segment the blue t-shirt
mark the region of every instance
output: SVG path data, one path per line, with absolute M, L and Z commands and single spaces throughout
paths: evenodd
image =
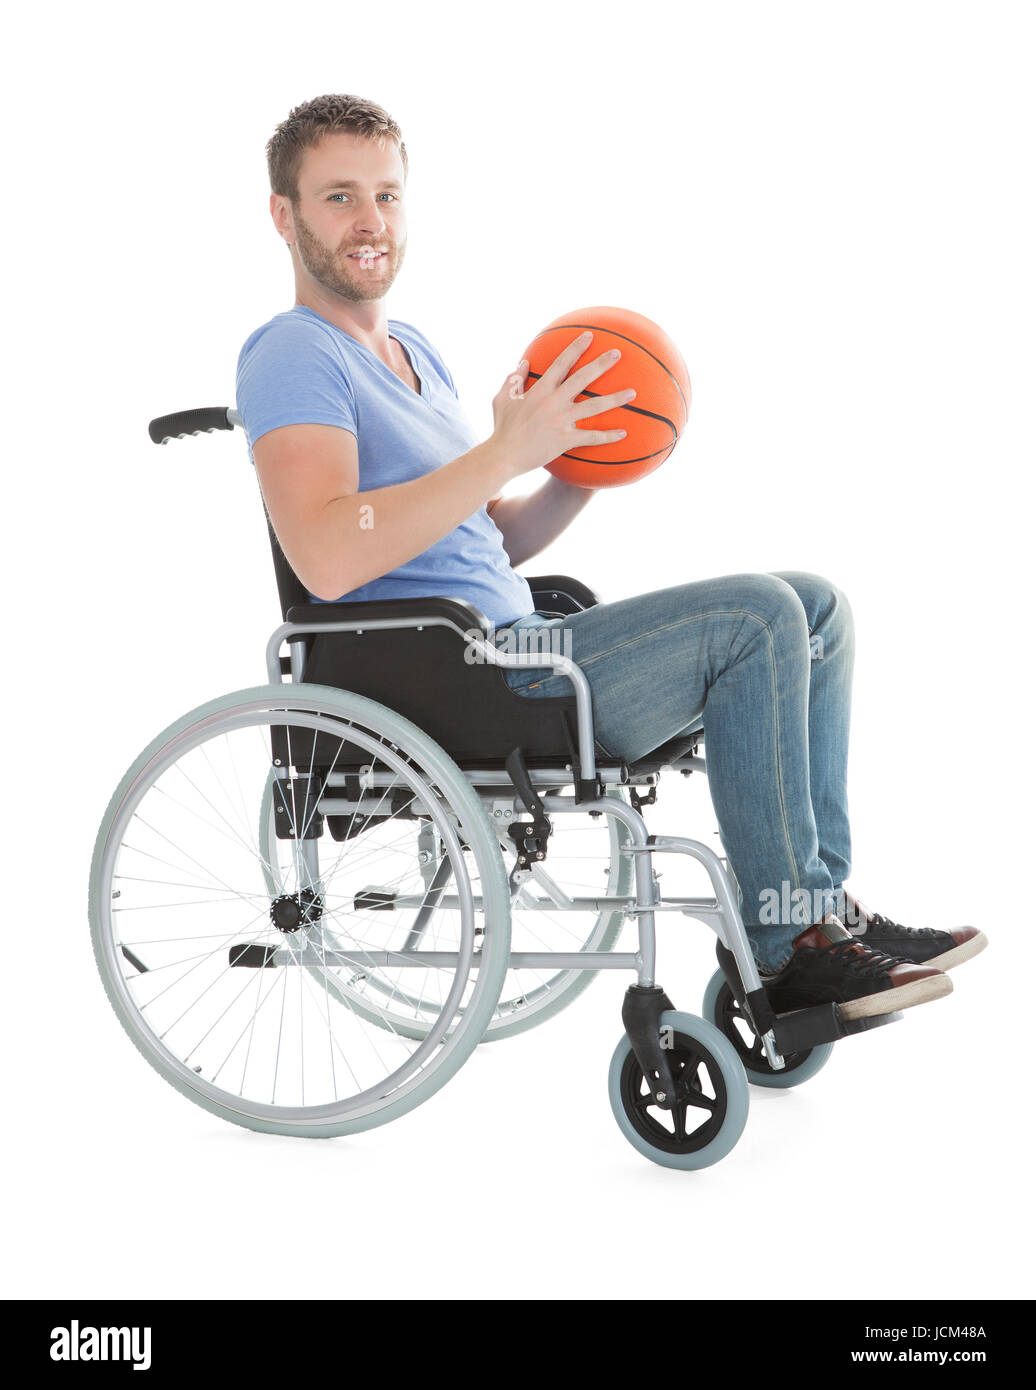
M 389 334 L 401 343 L 420 382 L 420 395 L 402 381 L 373 351 L 305 306 L 294 306 L 250 334 L 238 358 L 236 396 L 250 451 L 262 435 L 281 426 L 305 423 L 327 424 L 351 431 L 358 443 L 360 493 L 414 479 L 469 451 L 477 442 L 461 407 L 451 375 L 433 345 L 412 325 L 389 318 Z M 418 556 L 334 601 L 445 596 L 469 600 L 497 626 L 535 611 L 528 583 L 511 568 L 499 530 L 483 507 Z

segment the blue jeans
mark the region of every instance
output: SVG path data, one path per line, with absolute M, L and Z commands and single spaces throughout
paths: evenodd
M 682 733 L 704 729 L 709 788 L 725 853 L 738 884 L 742 915 L 759 965 L 777 970 L 789 957 L 793 938 L 841 901 L 839 894 L 851 865 L 846 785 L 854 632 L 848 600 L 828 581 L 804 572 L 740 574 L 675 586 L 551 620 L 538 613 L 519 619 L 511 628 L 566 629 L 568 646 L 557 647 L 581 665 L 591 688 L 597 744 L 614 757 L 632 761 Z M 572 694 L 565 677 L 525 668 L 504 671 L 508 685 L 530 699 Z

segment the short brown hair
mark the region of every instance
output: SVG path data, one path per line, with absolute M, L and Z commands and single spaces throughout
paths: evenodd
M 396 140 L 404 169 L 404 178 L 408 173 L 408 159 L 399 126 L 379 104 L 354 95 L 332 94 L 318 97 L 294 108 L 277 129 L 266 147 L 271 191 L 289 198 L 293 205 L 298 202 L 298 174 L 304 152 L 330 133 L 342 131 L 358 135 L 382 144 L 386 137 Z

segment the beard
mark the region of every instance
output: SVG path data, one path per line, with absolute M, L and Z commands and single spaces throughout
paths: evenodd
M 316 236 L 297 210 L 293 210 L 296 238 L 296 247 L 300 262 L 311 277 L 328 290 L 351 302 L 368 303 L 384 297 L 398 274 L 405 252 L 405 241 L 397 246 L 383 236 L 369 239 L 371 244 L 386 244 L 386 254 L 377 264 L 377 269 L 365 270 L 360 262 L 349 259 L 349 254 L 359 248 L 353 244 L 336 250 L 328 247 Z

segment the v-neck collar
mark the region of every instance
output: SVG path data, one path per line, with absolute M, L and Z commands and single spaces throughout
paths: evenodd
M 426 397 L 425 383 L 419 372 L 415 361 L 408 346 L 397 337 L 390 333 L 389 336 L 390 340 L 395 341 L 399 344 L 419 384 L 419 390 L 416 392 L 393 371 L 393 374 L 409 392 L 411 391 L 423 399 Z
M 418 369 L 414 356 L 407 344 L 390 331 L 388 337 L 399 343 L 421 388 L 415 392 L 411 386 L 400 378 L 397 373 L 364 343 L 344 331 L 308 306 L 296 304 L 295 309 L 301 309 L 319 319 L 351 342 L 357 347 L 362 349 L 410 393 L 427 402 L 427 390 L 425 381 Z

